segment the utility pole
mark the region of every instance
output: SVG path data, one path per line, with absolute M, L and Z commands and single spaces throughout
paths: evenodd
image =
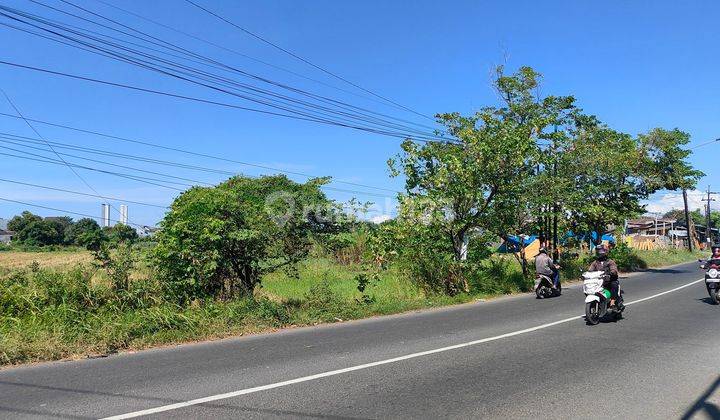
M 553 215 L 552 224 L 553 250 L 553 259 L 556 263 L 559 259 L 558 240 L 558 220 L 559 204 L 555 195 L 556 185 L 553 185 L 553 204 L 552 211 Z M 553 165 L 553 183 L 556 184 L 557 182 L 557 142 L 556 135 L 559 128 L 555 124 L 552 143 Z
M 707 202 L 706 207 L 706 230 L 705 239 L 706 243 L 710 244 L 712 243 L 711 220 L 711 201 L 715 201 L 715 199 L 711 198 L 711 195 L 716 195 L 718 192 L 710 192 L 710 187 L 708 184 L 707 193 L 707 198 L 702 200 Z
M 682 193 L 683 193 L 684 209 L 686 226 L 687 238 L 688 244 L 687 242 L 689 252 L 693 252 L 692 244 L 691 229 L 690 222 L 690 218 L 688 209 L 687 192 L 685 188 L 683 188 Z

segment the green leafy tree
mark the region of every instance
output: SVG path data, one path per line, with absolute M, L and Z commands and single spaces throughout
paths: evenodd
M 539 161 L 540 151 L 539 140 L 546 137 L 546 130 L 573 110 L 574 99 L 570 97 L 548 97 L 541 100 L 536 95 L 540 75 L 528 67 L 524 67 L 514 74 L 507 77 L 499 67 L 495 87 L 505 103 L 500 107 L 488 107 L 471 116 L 462 116 L 457 113 L 439 115 L 439 120 L 456 141 L 426 143 L 421 145 L 409 140 L 402 144 L 403 152 L 397 160 L 388 161 L 393 175 L 405 174 L 407 194 L 401 196 L 400 219 L 405 223 L 428 226 L 442 237 L 455 263 L 466 259 L 466 245 L 469 234 L 494 234 L 502 237 L 519 230 L 519 225 L 527 219 L 529 208 L 526 204 L 532 189 L 532 179 Z
M 65 216 L 55 216 L 43 218 L 45 221 L 53 225 L 53 227 L 63 236 L 59 243 L 64 244 L 70 244 L 64 240 L 67 234 L 67 233 L 74 223 L 71 217 Z
M 264 274 L 283 268 L 292 270 L 298 262 L 309 254 L 311 233 L 324 228 L 333 212 L 329 202 L 318 187 L 327 180 L 312 180 L 305 184 L 298 184 L 283 176 L 271 176 L 255 179 L 237 176 L 215 187 L 195 187 L 181 194 L 173 203 L 170 210 L 162 222 L 153 256 L 154 266 L 170 294 L 182 302 L 205 297 L 231 298 L 238 295 L 252 296 L 254 289 Z
M 126 242 L 131 243 L 138 239 L 138 235 L 137 230 L 125 224 L 119 223 L 110 228 L 107 233 L 108 238 L 111 242 L 115 243 Z
M 577 232 L 597 232 L 597 243 L 599 243 L 602 235 L 609 232 L 613 226 L 622 226 L 625 219 L 641 214 L 645 210 L 639 202 L 650 194 L 650 190 L 643 177 L 643 158 L 635 140 L 629 135 L 611 129 L 602 125 L 580 127 L 570 150 L 563 154 L 561 167 L 562 175 L 572 182 L 572 192 L 565 198 L 565 206 L 569 211 L 573 228 Z
M 566 205 L 571 215 L 571 224 L 573 229 L 580 232 L 598 232 L 597 241 L 601 241 L 601 235 L 623 224 L 624 220 L 637 216 L 645 211 L 640 202 L 659 190 L 672 190 L 693 188 L 703 173 L 693 168 L 687 161 L 690 152 L 682 147 L 689 142 L 689 135 L 677 129 L 667 130 L 657 128 L 634 139 L 629 135 L 611 129 L 599 123 L 593 118 L 586 117 L 579 125 L 569 149 L 562 155 L 561 176 L 570 188 L 566 197 Z
M 698 180 L 705 174 L 701 171 L 695 169 L 686 161 L 692 151 L 684 148 L 690 141 L 690 135 L 678 129 L 668 130 L 660 128 L 654 128 L 647 133 L 638 136 L 639 146 L 645 161 L 644 174 L 646 186 L 650 193 L 661 189 L 670 190 L 692 189 L 696 187 Z
M 98 223 L 94 219 L 88 218 L 82 218 L 70 226 L 65 233 L 65 243 L 72 244 L 83 246 L 87 245 L 80 239 L 88 234 L 101 231 L 101 229 Z
M 42 220 L 42 217 L 35 215 L 28 211 L 22 211 L 21 215 L 13 217 L 7 224 L 8 230 L 12 231 L 18 234 L 28 225 L 33 222 L 37 222 Z
M 16 237 L 18 241 L 24 244 L 32 246 L 38 246 L 57 245 L 62 244 L 64 237 L 64 233 L 60 224 L 56 222 L 44 220 L 35 220 L 23 227 Z

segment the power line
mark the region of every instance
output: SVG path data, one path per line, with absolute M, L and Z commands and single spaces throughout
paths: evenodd
M 108 81 L 37 67 L 0 60 L 0 64 L 4 65 L 73 79 L 127 89 L 185 100 L 228 108 L 250 111 L 265 114 L 285 117 L 294 119 L 321 123 L 349 128 L 404 139 L 409 137 L 401 133 L 388 132 L 335 122 L 330 122 L 317 119 L 309 118 L 246 107 L 238 105 L 206 99 L 194 97 L 162 91 L 125 84 Z M 414 140 L 427 143 L 437 141 L 433 140 L 422 139 L 415 137 Z
M 64 153 L 58 153 L 56 155 L 70 157 L 87 161 L 116 167 L 133 171 L 141 172 L 179 180 L 209 186 L 214 185 L 211 183 L 172 175 L 128 166 L 105 161 Z M 39 147 L 25 145 L 17 142 L 5 140 L 5 141 L 18 146 L 41 151 L 46 151 L 46 149 L 38 148 Z M 4 148 L 33 156 L 47 158 L 46 156 L 36 154 L 4 146 Z M 191 187 L 193 184 L 165 180 L 162 181 L 167 183 Z
M 289 90 L 295 93 L 301 94 L 322 102 L 331 103 L 335 106 L 368 112 L 373 114 L 400 121 L 432 129 L 432 128 L 405 120 L 379 113 L 322 96 L 314 94 L 295 88 L 275 82 L 259 76 L 254 75 L 236 68 L 219 62 L 210 58 L 178 46 L 114 20 L 64 0 L 63 2 L 92 15 L 98 17 L 111 23 L 128 29 L 143 36 L 141 37 L 106 25 L 66 11 L 52 7 L 36 0 L 30 0 L 34 3 L 50 9 L 99 26 L 105 29 L 112 30 L 137 39 L 146 42 L 183 54 L 203 60 L 204 62 L 211 63 L 210 66 L 232 71 L 247 77 Z M 16 9 L 1 6 L 0 8 L 11 13 L 40 22 L 45 25 L 49 25 L 65 31 L 68 31 L 88 38 L 87 30 L 81 29 L 85 33 L 81 34 L 76 31 L 72 31 L 68 29 L 67 24 L 53 24 L 48 20 L 29 13 L 20 11 Z M 69 39 L 66 35 L 59 34 L 53 31 L 30 24 L 17 18 L 5 15 L 7 17 L 16 20 L 62 37 Z M 117 59 L 121 61 L 129 62 L 127 56 L 120 57 L 115 53 L 103 49 L 104 53 L 99 54 L 105 56 L 105 54 L 112 54 L 113 56 L 108 58 Z M 167 74 L 167 73 L 156 68 L 148 68 L 147 64 L 138 63 L 136 58 L 129 64 L 131 64 Z M 243 85 L 244 88 L 252 90 L 277 97 L 278 95 L 269 91 Z M 73 42 L 81 43 L 87 47 L 97 50 L 99 47 L 85 43 L 73 38 Z M 87 49 L 73 44 L 67 44 L 51 37 L 52 40 L 76 47 L 87 51 Z M 170 63 L 176 67 L 180 64 L 153 57 L 154 60 L 161 60 L 166 63 Z M 120 48 L 126 51 L 130 51 L 129 49 L 115 44 L 113 48 Z M 93 38 L 95 42 L 102 42 L 107 44 L 107 41 L 101 40 Z M 415 134 L 421 134 L 427 137 L 431 137 L 426 134 L 415 131 Z M 43 36 L 33 32 L 22 30 L 34 35 Z M 134 51 L 133 53 L 149 57 L 145 54 Z M 284 96 L 284 100 L 298 101 Z M 366 116 L 360 120 L 368 121 Z M 408 133 L 405 137 L 414 137 Z M 197 81 L 182 79 L 196 83 Z M 203 85 L 206 87 L 214 88 L 212 86 Z M 176 74 L 171 76 L 179 78 Z M 97 54 L 97 51 L 89 51 Z M 194 68 L 192 72 L 198 72 Z M 265 106 L 273 106 L 266 103 Z M 100 36 L 109 37 L 104 34 Z M 124 40 L 120 42 L 129 43 Z M 201 73 L 207 75 L 206 71 Z M 344 116 L 349 114 L 343 112 Z M 182 66 L 187 70 L 187 66 Z M 182 72 L 187 75 L 187 71 Z M 211 75 L 215 78 L 219 76 Z M 386 127 L 388 123 L 383 123 Z M 409 129 L 409 133 L 414 132 Z M 206 77 L 202 79 L 207 81 Z M 230 93 L 223 90 L 224 93 Z M 191 59 L 190 61 L 197 62 Z M 309 104 L 305 103 L 306 107 Z M 311 105 L 316 107 L 318 105 Z M 150 49 L 156 51 L 158 50 Z M 172 56 L 177 56 L 170 54 Z
M 77 164 L 69 164 L 75 168 L 76 168 L 112 175 L 144 183 L 182 192 L 184 190 L 159 183 L 160 182 L 170 182 L 166 180 L 161 180 L 153 178 L 126 174 L 117 172 L 109 171 Z M 58 165 L 65 165 L 62 161 L 45 157 L 43 158 L 35 158 L 27 156 L 13 154 L 0 152 L 0 155 L 44 163 L 48 163 Z M 20 151 L 15 149 L 11 149 L 12 150 L 22 153 L 29 154 L 28 152 Z M 10 148 L 5 147 L 6 149 L 10 149 Z
M 720 138 L 716 138 L 718 139 L 711 140 L 700 144 L 690 148 L 689 150 L 693 150 L 715 142 L 720 142 Z
M 0 91 L 17 114 L 34 133 L 46 143 L 48 147 L 59 159 L 66 166 L 94 193 L 96 197 L 100 198 L 106 201 L 109 201 L 103 196 L 84 179 L 71 165 L 69 165 L 53 147 L 25 117 L 6 92 L 0 87 Z M 118 214 L 122 214 L 117 208 Z M 113 206 L 109 204 L 111 208 Z
M 164 160 L 144 157 L 140 156 L 108 151 L 104 150 L 74 145 L 55 141 L 50 142 L 55 148 L 73 150 L 93 154 L 149 163 L 157 164 L 185 169 L 231 176 L 245 175 L 241 173 L 225 170 Z M 23 144 L 28 142 L 35 144 L 44 144 L 36 139 L 29 137 L 0 132 L 0 140 L 4 140 L 13 144 Z M 347 184 L 385 191 L 399 193 L 399 191 L 380 187 L 375 187 L 362 184 L 352 183 Z M 322 178 L 320 177 L 305 175 L 310 178 Z M 74 155 L 68 155 L 66 156 L 78 157 Z M 19 140 L 24 143 L 18 143 Z
M 184 190 L 167 185 L 161 184 L 160 183 L 179 185 L 187 187 L 192 187 L 195 185 L 185 183 L 143 176 L 131 175 L 125 173 L 106 170 L 88 166 L 69 163 L 72 167 L 98 172 L 130 179 L 182 192 Z M 4 146 L 5 149 L 28 155 L 28 156 L 17 155 L 0 152 L 0 155 L 13 157 L 46 163 L 50 163 L 58 165 L 64 165 L 61 161 L 44 156 Z M 390 196 L 376 193 L 367 192 L 338 188 L 323 185 L 319 187 L 329 191 L 339 192 L 384 198 L 394 198 Z M 82 159 L 113 166 L 174 178 L 179 178 L 174 176 L 156 172 L 144 170 L 99 160 L 80 157 L 69 155 Z M 207 186 L 212 186 L 213 184 L 202 181 L 189 180 Z M 21 146 L 31 148 L 31 146 Z M 259 177 L 250 177 L 254 179 Z
M 49 186 L 30 183 L 2 178 L 0 178 L 0 182 L 4 182 L 9 183 L 26 186 L 43 189 L 61 192 L 83 196 L 91 197 L 95 197 L 94 195 L 86 193 L 54 187 Z M 160 205 L 136 201 L 124 199 L 113 197 L 107 197 L 111 200 L 124 203 L 135 204 L 139 205 L 164 209 L 168 209 L 169 207 Z
M 291 175 L 301 176 L 309 178 L 321 178 L 321 176 L 314 175 L 301 172 L 284 170 L 274 167 L 246 162 L 228 158 L 217 155 L 202 153 L 180 148 L 162 145 L 145 140 L 133 139 L 85 129 L 70 126 L 41 120 L 27 118 L 32 122 L 73 131 L 97 136 L 113 140 L 132 143 L 155 148 L 182 153 L 187 155 L 201 157 L 229 163 L 233 163 L 245 166 L 274 171 Z M 378 190 L 382 190 L 394 193 L 398 193 L 398 191 L 381 187 L 345 181 L 334 180 L 331 182 L 336 183 Z M 20 118 L 14 115 L 0 112 L 0 116 L 12 118 Z
M 388 104 L 376 98 L 360 94 L 356 92 L 333 85 L 317 79 L 312 78 L 289 69 L 276 65 L 227 47 L 176 28 L 149 18 L 140 14 L 105 1 L 103 0 L 94 0 L 108 7 L 115 9 L 145 21 L 198 41 L 225 51 L 259 63 L 264 65 L 313 82 L 345 93 L 371 100 L 377 103 Z
M 283 110 L 292 114 L 315 118 L 319 121 L 333 122 L 332 117 L 336 121 L 356 124 L 355 120 L 393 130 L 406 130 L 405 136 L 419 136 L 428 137 L 427 133 L 376 117 L 355 111 L 351 113 L 283 95 L 232 80 L 224 77 L 148 54 L 123 46 L 71 30 L 64 24 L 52 24 L 41 18 L 30 18 L 44 24 L 85 37 L 93 41 L 143 57 L 137 58 L 102 47 L 22 20 L 0 12 L 0 15 L 52 34 L 69 42 L 50 37 L 12 25 L 0 23 L 5 26 L 66 45 L 139 67 L 227 94 L 272 108 Z M 164 63 L 159 65 L 147 59 Z M 223 87 L 206 84 L 208 83 L 218 84 Z M 28 15 L 21 12 L 15 12 L 23 16 Z M 9 10 L 3 5 L 0 9 Z M 234 91 L 241 90 L 241 94 Z M 323 98 L 322 102 L 329 102 Z M 311 96 L 316 99 L 316 95 Z
M 2 197 L 0 197 L 1 201 L 9 202 L 19 204 L 26 206 L 34 207 L 39 208 L 61 212 L 62 213 L 76 215 L 99 220 L 102 219 L 99 217 L 77 212 L 46 206 L 24 202 L 22 201 L 14 200 Z M 142 228 L 144 228 L 148 226 L 128 222 L 129 225 L 133 225 Z M 118 223 L 123 223 L 122 221 L 111 219 L 107 220 L 112 221 Z
M 433 118 L 416 111 L 406 106 L 400 104 L 394 101 L 365 88 L 341 76 L 313 63 L 306 59 L 258 35 L 242 27 L 214 12 L 202 6 L 191 0 L 185 0 L 186 2 L 228 24 L 257 39 L 315 68 L 327 74 L 352 86 L 407 111 L 417 115 L 434 121 Z

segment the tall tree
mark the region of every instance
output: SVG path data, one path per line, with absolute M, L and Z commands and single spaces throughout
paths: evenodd
M 686 160 L 692 152 L 684 147 L 690 142 L 690 135 L 678 129 L 668 130 L 660 128 L 654 128 L 647 133 L 638 135 L 639 146 L 645 163 L 643 170 L 648 192 L 654 192 L 661 189 L 670 190 L 692 189 L 696 187 L 698 181 L 705 173 L 695 169 Z
M 495 88 L 503 102 L 502 106 L 485 108 L 471 116 L 463 116 L 458 113 L 441 114 L 437 117 L 456 142 L 433 142 L 420 145 L 409 140 L 402 144 L 403 152 L 397 160 L 391 159 L 389 163 L 392 175 L 404 174 L 406 178 L 406 193 L 401 198 L 400 217 L 410 223 L 422 223 L 440 232 L 453 252 L 454 259 L 459 262 L 465 257 L 467 236 L 471 232 L 493 233 L 500 236 L 516 231 L 519 224 L 527 219 L 527 197 L 533 186 L 532 180 L 539 160 L 539 140 L 547 135 L 546 130 L 573 109 L 573 97 L 549 97 L 541 99 L 536 96 L 540 75 L 530 68 L 522 66 L 516 74 L 506 75 L 500 66 L 495 83 Z
M 22 211 L 21 215 L 15 216 L 9 221 L 7 226 L 10 231 L 17 233 L 21 232 L 24 228 L 32 222 L 37 221 L 41 221 L 43 218 L 34 214 L 29 211 Z

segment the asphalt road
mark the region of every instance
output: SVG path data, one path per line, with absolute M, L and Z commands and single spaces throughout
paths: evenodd
M 621 280 L 627 303 L 654 296 L 628 306 L 625 320 L 588 327 L 580 316 L 584 310 L 583 295 L 578 285 L 566 289 L 561 297 L 539 301 L 527 295 L 442 309 L 200 344 L 194 344 L 90 360 L 51 363 L 0 371 L 0 418 L 97 418 L 132 413 L 139 415 L 158 407 L 162 408 L 148 418 L 501 418 L 720 418 L 719 307 L 709 304 L 702 281 L 673 291 L 703 276 L 694 263 L 635 275 Z

